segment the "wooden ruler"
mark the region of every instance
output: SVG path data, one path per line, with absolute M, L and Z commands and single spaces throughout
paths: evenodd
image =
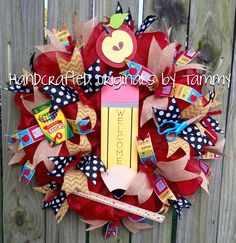
M 84 198 L 92 200 L 102 204 L 110 206 L 130 213 L 133 214 L 155 221 L 162 223 L 165 217 L 165 216 L 154 212 L 137 207 L 120 201 L 115 199 L 110 198 L 90 191 L 89 193 L 85 193 L 80 191 L 76 192 L 74 192 L 74 194 Z

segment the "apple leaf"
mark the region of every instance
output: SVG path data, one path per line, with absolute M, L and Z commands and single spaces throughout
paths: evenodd
M 111 16 L 110 21 L 110 23 L 106 26 L 108 26 L 114 29 L 118 29 L 123 23 L 125 19 L 128 15 L 128 13 L 123 14 L 119 13 L 120 14 L 115 14 Z

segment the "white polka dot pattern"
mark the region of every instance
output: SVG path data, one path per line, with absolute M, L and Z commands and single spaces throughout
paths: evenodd
M 11 82 L 8 86 L 8 87 L 3 89 L 3 90 L 10 91 L 16 93 L 18 92 L 22 93 L 26 93 L 28 94 L 33 93 L 33 90 L 26 86 L 24 83 L 23 77 L 21 77 L 17 79 L 16 82 L 12 81 Z M 12 76 L 12 80 L 14 78 L 13 74 Z
M 52 100 L 52 105 L 50 111 L 51 112 L 55 111 L 59 108 L 68 104 L 71 103 L 75 102 L 79 100 L 78 93 L 78 92 L 69 86 L 67 85 L 63 85 L 47 85 L 40 89 L 38 89 L 42 92 L 47 94 L 51 96 Z
M 67 157 L 61 156 L 57 156 L 55 157 L 48 157 L 55 165 L 54 169 L 49 173 L 47 174 L 49 175 L 57 177 L 59 177 L 63 176 L 64 172 L 65 172 L 64 168 L 72 162 L 74 158 L 73 156 L 65 156 Z
M 97 173 L 100 172 L 105 172 L 106 170 L 106 168 L 101 160 L 95 155 L 88 155 L 81 158 L 81 161 L 78 165 L 77 163 L 77 168 L 81 170 L 87 176 L 89 180 L 91 180 L 94 185 L 96 185 L 97 177 Z
M 209 128 L 213 130 L 215 132 L 221 133 L 222 134 L 224 133 L 220 127 L 219 126 L 219 122 L 211 117 L 209 116 L 207 116 L 206 119 L 206 121 L 204 121 L 205 119 L 202 121 L 201 122 L 201 123 L 204 127 L 209 129 Z
M 204 142 L 204 140 L 202 136 L 200 131 L 196 125 L 192 124 L 190 124 L 187 128 L 182 131 L 181 136 L 184 140 L 186 140 L 200 155 L 201 153 Z
M 82 86 L 83 90 L 84 88 L 85 93 L 95 93 L 99 91 L 109 77 L 112 76 L 113 72 L 111 71 L 110 71 L 106 74 L 101 74 L 100 71 L 100 59 L 98 59 L 86 70 L 85 74 L 86 80 L 85 85 Z
M 59 184 L 55 182 L 50 182 L 49 184 L 49 188 L 52 190 L 59 188 Z
M 128 9 L 128 15 L 125 19 L 125 21 L 130 28 L 132 21 L 132 17 L 131 12 L 129 7 Z
M 181 137 L 185 140 L 200 154 L 201 154 L 202 148 L 206 141 L 206 145 L 212 142 L 204 135 L 203 137 L 199 129 L 196 125 L 192 124 L 191 123 L 188 127 L 183 130 L 180 134 Z M 181 120 L 181 114 L 175 98 L 172 98 L 167 110 L 162 110 L 154 108 L 153 109 L 154 114 L 156 119 L 159 124 L 162 124 L 163 122 L 170 121 L 177 122 L 181 123 L 180 118 Z
M 47 202 L 44 202 L 43 209 L 50 208 L 53 210 L 55 215 L 56 215 L 66 198 L 66 193 L 64 191 L 60 191 L 60 193 L 54 197 L 51 201 Z
M 140 34 L 144 32 L 151 24 L 157 20 L 157 17 L 152 15 L 151 15 L 147 17 L 146 18 L 142 23 L 141 25 L 135 33 L 136 34 Z
M 175 98 L 172 98 L 170 103 L 167 109 L 168 110 L 162 110 L 154 108 L 153 107 L 153 111 L 155 115 L 157 122 L 160 124 L 168 120 L 168 121 L 172 121 L 177 122 L 180 120 L 181 116 L 181 114 Z
M 123 10 L 121 5 L 120 2 L 117 2 L 116 11 L 115 13 L 118 14 L 119 13 L 123 13 Z
M 170 200 L 170 199 L 168 200 L 171 206 L 172 205 L 174 208 L 176 213 L 179 217 L 180 219 L 181 215 L 181 210 L 184 208 L 190 208 L 192 204 L 185 198 L 181 198 L 176 201 L 177 200 Z
M 132 17 L 131 12 L 129 7 L 128 9 L 128 13 L 127 11 L 128 15 L 125 19 L 125 23 L 126 22 L 128 26 L 131 26 L 132 21 Z M 123 11 L 122 7 L 120 3 L 120 2 L 117 3 L 116 12 L 115 13 L 117 14 L 121 13 L 122 15 Z

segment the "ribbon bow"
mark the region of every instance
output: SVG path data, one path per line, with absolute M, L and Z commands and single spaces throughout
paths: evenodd
M 100 172 L 105 172 L 106 170 L 106 168 L 101 160 L 95 155 L 87 155 L 83 157 L 82 157 L 81 161 L 78 165 L 77 163 L 77 168 L 83 172 L 87 176 L 89 180 L 91 180 L 94 185 L 96 185 L 97 181 L 97 173 Z
M 189 125 L 185 127 L 186 128 L 182 130 L 179 135 L 181 137 L 185 140 L 200 154 L 201 154 L 202 149 L 203 145 L 207 144 L 211 145 L 213 144 L 209 144 L 209 140 L 210 141 L 206 135 L 202 134 L 197 125 L 193 124 L 189 124 Z M 172 98 L 167 110 L 162 110 L 154 108 L 153 109 L 154 114 L 156 119 L 159 124 L 161 124 L 168 121 L 175 122 L 180 122 L 181 118 L 181 114 L 175 98 Z
M 99 91 L 103 86 L 107 78 L 109 78 L 113 73 L 111 70 L 104 74 L 101 74 L 100 71 L 100 59 L 97 59 L 85 72 L 85 84 L 81 87 L 84 89 L 85 93 L 95 93 Z
M 159 199 L 163 204 L 162 208 L 159 210 L 166 212 L 171 204 L 175 209 L 176 213 L 180 216 L 181 208 L 173 206 L 178 205 L 178 201 L 166 182 L 164 178 L 159 174 L 158 169 L 158 165 L 153 148 L 151 139 L 150 134 L 147 134 L 144 140 L 137 138 L 137 148 L 139 155 L 142 164 L 139 165 L 140 170 L 136 176 L 134 182 L 130 186 L 126 194 L 132 195 L 133 194 L 137 194 L 140 202 L 146 201 L 150 196 L 153 190 Z M 145 189 L 145 192 L 142 192 L 140 188 Z M 150 185 L 147 185 L 147 179 L 148 181 Z M 142 184 L 139 186 L 137 185 Z M 142 173 L 145 172 L 145 174 Z M 157 166 L 157 171 L 156 169 Z
M 74 157 L 72 156 L 66 156 L 68 157 L 62 156 L 58 156 L 54 157 L 48 157 L 55 165 L 54 169 L 49 173 L 47 174 L 49 175 L 57 177 L 59 177 L 63 176 L 63 175 L 65 171 L 65 167 L 67 166 L 73 161 Z
M 53 210 L 55 215 L 57 214 L 65 200 L 66 200 L 66 193 L 64 191 L 60 191 L 60 193 L 58 194 L 50 200 L 51 199 L 49 195 L 49 200 L 51 201 L 47 201 L 47 200 L 44 202 L 43 209 L 50 208 Z
M 181 215 L 181 209 L 186 208 L 190 208 L 192 204 L 185 198 L 180 198 L 176 201 L 177 200 L 172 200 L 170 199 L 168 200 L 169 202 L 174 208 L 176 212 L 180 219 Z
M 26 93 L 28 94 L 33 93 L 33 90 L 26 86 L 24 82 L 24 76 L 19 76 L 21 77 L 17 78 L 13 75 L 11 75 L 11 82 L 9 82 L 9 84 L 7 88 L 4 88 L 4 90 L 9 91 L 16 93 L 18 92 L 22 93 Z
M 59 85 L 54 85 L 50 84 L 52 85 L 47 85 L 43 87 L 40 91 L 46 94 L 51 96 L 52 100 L 52 105 L 50 109 L 50 112 L 56 111 L 57 109 L 61 107 L 77 101 L 79 100 L 78 93 L 79 92 L 75 90 L 69 86 L 63 85 L 65 84 Z

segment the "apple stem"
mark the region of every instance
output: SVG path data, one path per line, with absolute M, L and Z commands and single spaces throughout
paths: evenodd
M 110 32 L 107 26 L 104 24 L 103 27 L 108 35 Z

